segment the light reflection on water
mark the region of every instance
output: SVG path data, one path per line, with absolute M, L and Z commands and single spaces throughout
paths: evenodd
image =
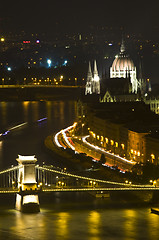
M 89 237 L 89 240 L 100 240 L 100 233 L 101 221 L 101 217 L 99 213 L 100 212 L 95 211 L 91 211 L 88 217 L 88 227 L 89 233 L 91 237 Z
M 27 122 L 28 120 L 28 116 L 29 112 L 28 114 L 29 110 L 29 101 L 24 101 L 23 103 L 22 101 L 24 115 L 24 122 Z
M 12 240 L 15 239 L 19 240 L 24 239 L 33 239 L 42 240 L 46 239 L 51 240 L 51 239 L 68 240 L 103 240 L 107 239 L 114 240 L 121 240 L 119 239 L 128 240 L 138 240 L 136 239 L 150 240 L 148 239 L 158 240 L 159 228 L 158 230 L 159 218 L 157 215 L 150 214 L 149 210 L 143 209 L 112 209 L 88 210 L 59 211 L 59 212 L 52 210 L 45 209 L 41 209 L 41 212 L 37 214 L 23 214 L 14 210 L 9 210 L 0 215 L 0 239 L 4 239 L 4 236 L 8 236 L 8 239 Z M 132 218 L 128 217 L 130 212 L 133 214 Z
M 5 124 L 7 120 L 7 103 L 5 102 L 1 102 L 0 106 L 1 112 L 1 124 L 4 125 L 5 125 Z
M 2 155 L 3 145 L 3 141 L 0 141 L 0 167 L 1 169 L 1 165 L 3 160 L 2 159 Z
M 136 216 L 136 212 L 134 211 L 135 210 L 129 209 L 124 211 L 125 219 L 123 231 L 125 232 L 125 239 L 136 239 L 136 230 L 137 232 L 136 226 L 137 228 L 136 224 L 136 220 L 135 222 L 134 220 Z
M 68 119 L 72 121 L 71 119 L 75 119 L 76 102 L 72 101 L 57 101 L 37 102 L 35 101 L 31 102 L 25 101 L 23 102 L 12 102 L 14 103 L 6 102 L 0 102 L 0 129 L 5 128 L 12 125 L 12 127 L 15 123 L 28 122 L 34 122 L 43 117 L 47 117 L 49 121 L 53 121 L 58 118 L 62 127 Z
M 61 212 L 57 214 L 57 220 L 55 222 L 55 232 L 57 236 L 61 237 L 61 239 L 63 238 L 70 239 L 69 232 L 69 226 L 70 214 L 66 212 Z

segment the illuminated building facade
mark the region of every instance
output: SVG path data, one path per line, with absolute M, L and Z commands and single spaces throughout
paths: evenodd
M 150 96 L 146 97 L 146 95 L 143 99 L 146 105 L 147 103 L 150 107 L 150 110 L 156 113 L 157 114 L 159 114 L 159 99 L 156 95 L 156 97 L 151 96 L 153 97 L 148 97 Z
M 128 140 L 127 153 L 129 154 L 129 158 L 134 160 L 135 161 L 144 163 L 146 160 L 146 141 L 145 136 L 149 133 L 147 132 L 145 133 L 137 131 L 138 130 L 134 131 L 136 130 L 133 131 L 129 129 L 128 132 Z
M 95 59 L 94 64 L 94 70 L 92 75 L 91 64 L 89 61 L 89 66 L 88 71 L 86 84 L 85 91 L 85 95 L 90 94 L 100 94 L 100 79 L 98 73 L 96 61 Z
M 150 111 L 149 106 L 139 101 L 134 102 L 125 102 L 93 103 L 79 102 L 77 107 L 78 109 L 78 121 L 85 124 L 89 128 L 90 141 L 94 144 L 99 146 L 112 153 L 118 154 L 122 157 L 126 157 L 126 158 L 137 162 L 144 163 L 149 160 L 151 162 L 155 164 L 159 164 L 159 133 L 159 116 Z M 156 137 L 154 137 L 154 132 L 155 134 Z

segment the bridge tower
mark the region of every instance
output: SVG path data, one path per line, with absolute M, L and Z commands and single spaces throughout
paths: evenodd
M 18 186 L 19 192 L 17 193 L 16 200 L 16 209 L 21 211 L 24 212 L 39 212 L 40 210 L 38 193 L 37 189 L 36 174 L 35 168 L 35 164 L 37 160 L 35 157 L 36 156 L 24 156 L 18 155 L 18 158 L 15 160 L 17 160 L 19 165 L 18 182 Z

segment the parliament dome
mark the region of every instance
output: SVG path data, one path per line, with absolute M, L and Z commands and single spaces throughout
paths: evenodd
M 120 51 L 120 53 L 116 56 L 114 60 L 111 68 L 110 69 L 110 78 L 130 78 L 130 81 L 132 85 L 132 93 L 137 93 L 138 86 L 138 82 L 137 77 L 136 68 L 133 61 L 129 56 L 130 55 L 126 54 L 125 47 L 123 39 L 122 41 Z
M 128 56 L 124 54 L 119 53 L 121 54 L 117 55 L 113 62 L 112 66 L 112 70 L 115 71 L 122 71 L 126 70 L 130 71 L 134 69 L 134 67 L 135 67 L 132 59 Z

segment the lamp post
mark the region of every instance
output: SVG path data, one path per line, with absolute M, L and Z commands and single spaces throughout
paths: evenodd
M 4 80 L 6 79 L 2 78 L 2 86 L 4 86 Z
M 26 78 L 24 78 L 24 85 L 26 85 Z

